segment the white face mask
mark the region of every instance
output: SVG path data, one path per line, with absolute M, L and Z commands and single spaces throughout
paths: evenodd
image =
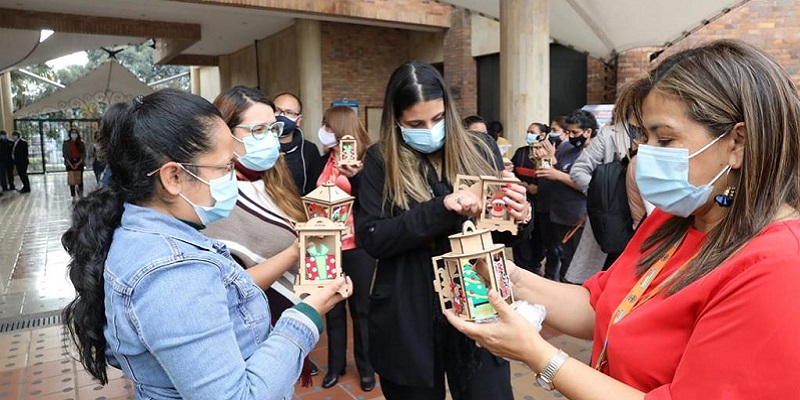
M 318 131 L 318 137 L 320 141 L 325 147 L 330 148 L 334 147 L 339 144 L 335 134 L 327 131 L 323 125 Z
M 721 177 L 730 170 L 730 166 L 726 166 L 707 184 L 699 186 L 692 185 L 688 180 L 689 160 L 707 149 L 727 134 L 723 134 L 690 156 L 687 148 L 664 148 L 647 145 L 640 145 L 637 152 L 636 177 L 636 183 L 643 198 L 665 212 L 680 217 L 687 217 L 706 203 L 713 189 L 714 183 Z

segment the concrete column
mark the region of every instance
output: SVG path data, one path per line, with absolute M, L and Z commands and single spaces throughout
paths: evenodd
M 526 127 L 533 122 L 549 123 L 549 70 L 550 66 L 549 53 L 549 23 L 548 0 L 505 0 L 500 2 L 500 28 L 501 32 L 500 43 L 500 104 L 502 120 L 508 140 L 516 147 L 522 146 L 525 142 Z
M 4 72 L 0 78 L 0 127 L 8 132 L 9 138 L 13 129 L 13 104 L 11 90 L 11 79 L 10 72 Z
M 202 93 L 201 87 L 200 68 L 193 65 L 190 69 L 191 93 L 195 95 L 201 95 Z
M 306 133 L 305 138 L 318 143 L 318 139 L 314 133 L 318 130 L 321 123 L 325 107 L 322 101 L 322 74 L 320 21 L 299 19 L 295 23 L 297 42 L 297 71 L 299 79 L 300 91 L 299 95 L 303 103 L 303 117 L 301 129 Z M 321 144 L 317 143 L 319 148 Z

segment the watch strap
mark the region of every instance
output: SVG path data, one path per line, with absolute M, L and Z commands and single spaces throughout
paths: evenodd
M 559 349 L 557 353 L 550 359 L 543 370 L 536 375 L 536 381 L 545 389 L 550 391 L 554 389 L 553 381 L 556 374 L 569 357 L 565 352 Z

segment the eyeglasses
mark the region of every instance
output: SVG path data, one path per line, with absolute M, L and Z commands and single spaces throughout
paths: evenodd
M 225 170 L 226 172 L 221 178 L 227 178 L 226 180 L 230 181 L 235 180 L 235 163 L 236 162 L 232 161 L 226 164 L 208 164 L 186 163 L 177 163 L 186 172 L 202 182 L 210 184 L 208 181 L 200 177 L 194 173 L 190 171 L 187 167 L 204 168 L 212 168 L 220 170 Z M 154 175 L 160 171 L 161 167 L 148 173 L 147 176 L 150 177 Z
M 276 107 L 275 110 L 275 115 L 278 116 L 284 116 L 288 117 L 293 120 L 295 120 L 299 118 L 301 114 L 301 113 L 293 111 L 294 110 L 284 110 L 280 108 Z
M 237 125 L 234 127 L 239 128 L 248 129 L 253 138 L 257 140 L 261 140 L 267 137 L 270 133 L 276 137 L 280 137 L 283 133 L 284 123 L 281 121 L 276 121 L 272 123 L 262 123 L 247 125 Z M 241 140 L 234 135 L 234 138 L 241 142 Z

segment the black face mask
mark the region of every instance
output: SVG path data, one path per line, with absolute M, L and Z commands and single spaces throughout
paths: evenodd
M 586 143 L 587 139 L 585 136 L 580 136 L 578 137 L 570 137 L 569 140 L 570 144 L 577 148 L 580 148 Z
M 562 143 L 562 139 L 560 137 L 556 137 L 548 136 L 548 138 L 547 138 L 556 148 Z

